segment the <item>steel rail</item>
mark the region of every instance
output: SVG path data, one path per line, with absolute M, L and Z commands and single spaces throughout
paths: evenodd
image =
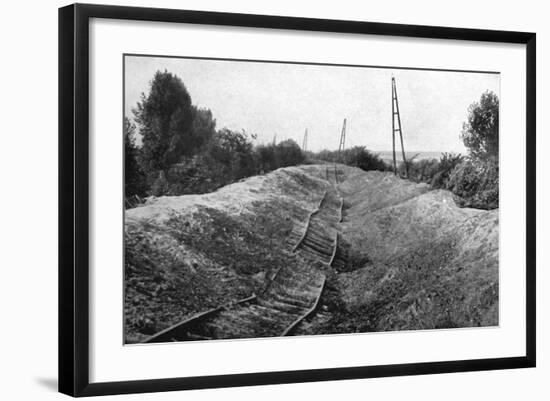
M 187 332 L 183 330 L 187 327 L 198 322 L 202 319 L 212 316 L 220 312 L 233 306 L 238 305 L 255 300 L 257 297 L 255 293 L 250 296 L 236 301 L 223 304 L 215 308 L 200 312 L 189 317 L 145 339 L 140 343 L 165 342 L 173 341 L 171 339 L 177 336 L 183 337 L 187 336 Z M 179 334 L 185 334 L 182 336 Z M 172 335 L 168 334 L 172 333 Z
M 293 251 L 294 253 L 301 244 L 305 238 L 307 234 L 310 224 L 312 216 L 320 211 L 321 206 L 326 197 L 329 191 L 325 190 L 323 195 L 316 209 L 311 212 L 308 217 L 307 221 L 306 226 L 300 238 L 300 239 L 292 249 L 292 253 Z
M 306 312 L 293 322 L 282 332 L 280 336 L 287 336 L 296 326 L 313 313 L 316 309 L 319 303 L 326 281 L 326 276 L 323 275 L 321 286 L 321 288 L 312 307 L 307 310 Z

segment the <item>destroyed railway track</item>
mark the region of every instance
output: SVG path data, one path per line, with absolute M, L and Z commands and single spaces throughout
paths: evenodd
M 193 316 L 150 337 L 142 342 L 149 343 L 195 340 L 283 336 L 289 335 L 296 325 L 312 313 L 317 305 L 325 283 L 325 276 L 320 272 L 294 266 L 284 266 L 278 270 L 266 288 L 261 294 L 248 297 L 233 303 L 228 303 Z
M 321 261 L 329 266 L 338 267 L 345 265 L 346 261 L 346 255 L 339 245 L 340 237 L 338 231 L 338 224 L 342 221 L 343 205 L 343 198 L 339 197 L 335 189 L 331 188 L 325 192 L 318 208 L 309 215 L 305 230 L 299 241 L 295 246 L 293 251 L 301 251 L 303 255 L 310 259 Z
M 292 266 L 285 265 L 277 269 L 262 292 L 194 315 L 144 340 L 143 343 L 239 338 L 285 336 L 291 334 L 299 324 L 313 313 L 318 305 L 326 280 L 325 274 L 308 264 L 304 266 L 297 264 Z M 343 201 L 336 192 L 335 188 L 329 188 L 323 195 L 317 209 L 309 214 L 303 234 L 292 250 L 300 253 L 306 259 L 320 261 L 328 266 L 338 267 L 345 263 L 345 256 L 338 245 L 339 237 L 337 226 L 342 218 Z

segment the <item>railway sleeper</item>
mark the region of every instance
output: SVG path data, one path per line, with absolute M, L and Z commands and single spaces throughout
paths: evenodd
M 326 254 L 321 254 L 310 248 L 302 248 L 303 256 L 312 260 L 312 262 L 316 262 L 319 261 L 323 263 L 327 263 L 330 262 L 330 256 L 324 255 Z
M 330 232 L 334 230 L 328 230 L 324 227 L 322 227 L 318 229 L 311 229 L 306 233 L 305 238 L 313 238 L 314 240 L 321 241 L 327 241 L 332 242 L 331 239 L 332 236 Z
M 277 297 L 279 296 L 288 298 L 289 297 L 296 299 L 300 301 L 308 303 L 311 297 L 307 294 L 315 294 L 319 287 L 317 283 L 300 286 L 293 286 L 293 287 L 281 285 L 274 286 L 265 296 L 264 299 L 270 299 L 267 297 Z
M 315 245 L 325 249 L 328 248 L 332 248 L 333 246 L 333 241 L 326 239 L 322 241 L 319 240 L 308 236 L 307 235 L 304 242 L 307 242 Z M 332 254 L 332 249 L 331 252 Z
M 311 253 L 324 259 L 328 256 L 329 258 L 332 256 L 332 252 L 326 250 L 322 251 L 320 251 L 313 245 L 304 241 L 298 249 L 304 251 L 308 251 Z
M 300 315 L 304 313 L 308 308 L 304 306 L 298 306 L 273 300 L 266 300 L 265 303 L 262 303 L 266 309 L 274 310 L 278 312 L 276 313 L 282 314 L 287 317 L 295 317 Z
M 311 306 L 312 302 L 312 301 L 311 297 L 295 297 L 282 294 L 274 294 L 272 298 L 272 300 L 282 303 L 290 304 L 291 305 L 305 308 L 309 308 Z
M 329 248 L 323 247 L 320 246 L 314 243 L 310 242 L 306 240 L 305 242 L 304 240 L 304 247 L 312 249 L 321 255 L 331 257 L 333 252 L 333 250 Z
M 321 231 L 309 230 L 305 237 L 308 238 L 313 238 L 316 240 L 323 241 L 332 242 L 330 238 L 330 234 L 323 229 L 323 231 Z
M 329 230 L 322 226 L 316 227 L 311 225 L 303 239 L 305 239 L 309 237 L 312 237 L 322 239 L 331 237 L 330 236 L 330 230 Z

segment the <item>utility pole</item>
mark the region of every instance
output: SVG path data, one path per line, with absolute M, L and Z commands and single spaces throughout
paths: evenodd
M 341 159 L 342 153 L 344 150 L 345 145 L 346 129 L 346 118 L 344 118 L 343 125 L 340 137 L 339 147 L 338 154 L 338 162 L 339 162 L 343 161 Z
M 276 145 L 277 135 L 277 133 L 275 133 L 273 139 L 273 145 Z
M 303 142 L 302 151 L 305 152 L 307 151 L 307 147 L 308 133 L 308 129 L 306 128 L 304 135 Z
M 338 163 L 342 163 L 343 152 L 345 148 L 346 126 L 347 119 L 345 118 L 344 117 L 342 129 L 339 142 L 339 145 L 337 157 L 337 161 Z M 336 183 L 338 183 L 338 177 L 336 164 L 336 162 L 334 166 Z
M 392 81 L 391 79 L 392 87 L 392 134 L 393 156 L 394 174 L 397 175 L 396 153 L 395 148 L 395 133 L 399 132 L 401 144 L 402 155 L 403 161 L 405 168 L 406 177 L 408 178 L 408 165 L 406 159 L 404 147 L 401 122 L 396 87 L 395 79 L 392 75 Z M 398 128 L 395 128 L 396 122 L 396 115 Z

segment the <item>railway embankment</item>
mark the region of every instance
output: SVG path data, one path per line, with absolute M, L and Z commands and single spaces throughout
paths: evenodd
M 324 164 L 281 169 L 227 186 L 209 194 L 151 199 L 146 205 L 126 211 L 125 242 L 125 322 L 127 343 L 140 342 L 209 310 L 217 310 L 173 340 L 252 337 L 299 334 L 347 333 L 351 332 L 498 325 L 498 210 L 486 211 L 459 208 L 448 191 L 432 191 L 426 186 L 397 178 L 390 173 L 368 172 L 345 166 L 338 166 L 338 181 L 331 179 Z

